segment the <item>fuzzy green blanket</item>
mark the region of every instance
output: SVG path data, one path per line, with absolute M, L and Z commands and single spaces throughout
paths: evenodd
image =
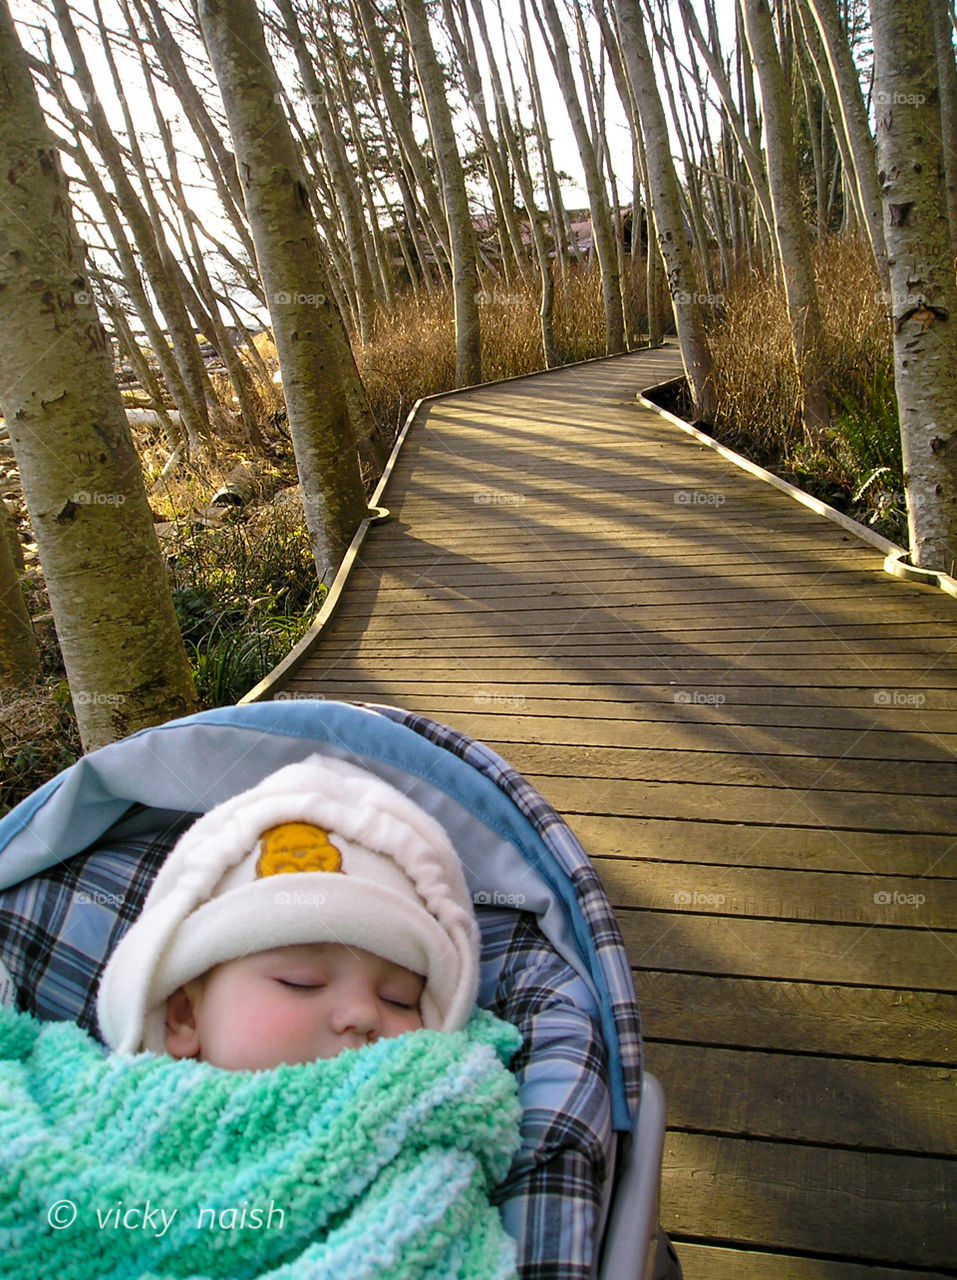
M 505 1065 L 521 1042 L 517 1030 L 481 1011 L 461 1032 L 416 1031 L 323 1061 L 260 1072 L 234 1072 L 151 1054 L 112 1056 L 72 1023 L 41 1023 L 25 1014 L 0 1009 L 0 1255 L 4 1280 L 114 1280 L 227 1277 L 231 1280 L 313 1280 L 502 1278 L 515 1276 L 515 1249 L 487 1195 L 506 1174 L 518 1144 L 519 1105 L 515 1083 Z

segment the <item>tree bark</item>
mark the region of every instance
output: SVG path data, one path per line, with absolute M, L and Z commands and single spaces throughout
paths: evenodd
M 456 346 L 456 386 L 465 386 L 482 382 L 481 340 L 478 299 L 479 286 L 475 237 L 464 177 L 442 73 L 431 38 L 424 0 L 401 0 L 401 6 L 442 182 L 452 264 Z
M 201 441 L 204 448 L 211 448 L 207 401 L 208 382 L 195 334 L 183 301 L 175 285 L 169 278 L 169 249 L 160 239 L 128 175 L 126 165 L 102 107 L 66 0 L 53 0 L 58 26 L 71 57 L 77 83 L 85 98 L 96 144 L 113 183 L 117 200 L 129 225 L 145 271 L 165 320 L 179 369 L 190 393 L 189 401 L 181 407 L 191 438 Z M 149 200 L 149 183 L 144 177 L 144 189 Z M 121 98 L 122 106 L 126 109 L 125 98 Z
M 591 216 L 593 248 L 597 254 L 601 275 L 605 320 L 606 352 L 611 355 L 625 351 L 624 318 L 618 258 L 611 226 L 607 197 L 593 141 L 589 134 L 575 83 L 566 38 L 554 0 L 540 0 L 552 43 L 546 42 L 566 107 L 582 165 Z
M 656 73 L 651 62 L 643 21 L 637 0 L 614 0 L 622 51 L 640 118 L 659 247 L 666 271 L 674 307 L 679 343 L 697 418 L 713 420 L 716 411 L 711 358 L 704 327 L 702 308 L 697 293 L 691 253 L 686 237 L 677 177 L 671 153 L 668 124 L 656 86 Z
M 835 90 L 836 108 L 835 130 L 842 128 L 853 158 L 850 176 L 856 187 L 867 230 L 882 281 L 886 288 L 889 279 L 883 229 L 883 217 L 877 172 L 874 140 L 868 122 L 867 109 L 861 89 L 860 80 L 847 39 L 841 24 L 836 0 L 798 0 L 800 13 L 807 9 L 817 26 Z M 832 102 L 826 83 L 821 75 L 825 96 Z
M 282 109 L 278 79 L 267 49 L 255 0 L 199 0 L 199 19 L 223 100 L 238 166 L 259 267 L 269 305 L 283 376 L 283 387 L 317 572 L 322 582 L 333 574 L 366 509 L 357 457 L 357 433 L 344 380 L 352 374 L 345 362 L 345 338 L 340 317 L 329 298 L 325 266 L 297 148 Z
M 870 0 L 875 57 L 875 95 L 879 175 L 884 206 L 884 228 L 891 275 L 896 389 L 900 416 L 912 562 L 919 566 L 953 573 L 957 552 L 957 291 L 943 184 L 939 92 L 931 0 Z
M 534 189 L 526 153 L 519 136 L 521 125 L 520 118 L 516 127 L 509 111 L 500 74 L 496 64 L 481 0 L 471 0 L 474 16 L 485 51 L 497 105 L 497 112 L 508 154 L 510 158 L 529 222 L 530 232 L 538 264 L 540 281 L 540 295 L 539 316 L 544 366 L 548 368 L 556 367 L 559 361 L 554 334 L 554 282 L 552 264 L 544 228 L 544 217 L 536 206 Z M 463 13 L 463 24 L 468 20 Z
M 829 410 L 823 371 L 822 337 L 823 331 L 810 244 L 805 224 L 791 118 L 791 105 L 767 0 L 741 0 L 748 41 L 760 85 L 766 140 L 766 153 L 780 267 L 784 277 L 795 366 L 803 391 L 803 419 L 808 440 L 815 443 L 829 427 Z
M 318 129 L 322 152 L 336 192 L 338 208 L 343 220 L 353 280 L 359 333 L 363 342 L 370 340 L 373 331 L 376 302 L 371 270 L 365 247 L 363 211 L 354 173 L 342 151 L 323 87 L 320 83 L 314 59 L 308 50 L 291 0 L 275 0 L 283 21 L 285 34 L 293 50 L 304 88 Z
M 948 15 L 943 8 L 933 5 L 940 98 L 941 131 L 946 188 L 946 202 L 950 227 L 952 253 L 957 259 L 957 68 L 954 51 L 954 28 Z
M 101 746 L 138 729 L 194 710 L 195 698 L 168 585 L 112 365 L 110 348 L 92 301 L 84 264 L 85 248 L 76 232 L 65 178 L 15 32 L 6 0 L 0 0 L 0 170 L 5 176 L 0 211 L 0 397 L 21 475 L 85 749 Z
M 371 0 L 354 0 L 365 36 L 368 49 L 391 123 L 403 157 L 418 184 L 428 218 L 444 252 L 450 253 L 448 245 L 448 231 L 441 201 L 425 157 L 413 134 L 411 121 L 403 109 L 402 100 L 394 85 L 391 69 L 379 26 L 381 20 Z

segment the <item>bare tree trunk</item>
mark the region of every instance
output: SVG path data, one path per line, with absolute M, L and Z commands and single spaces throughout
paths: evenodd
M 797 0 L 800 13 L 809 12 L 820 34 L 835 92 L 833 99 L 836 131 L 843 129 L 854 163 L 846 166 L 856 188 L 858 199 L 883 284 L 886 288 L 889 279 L 874 142 L 869 125 L 858 72 L 841 23 L 836 0 Z M 828 100 L 832 101 L 824 76 L 820 75 Z
M 957 555 L 957 290 L 943 185 L 940 118 L 932 0 L 870 0 L 874 44 L 878 155 L 885 214 L 884 229 L 891 271 L 896 389 L 900 415 L 912 561 L 922 567 L 953 572 Z
M 472 105 L 477 117 L 488 162 L 493 195 L 500 212 L 512 257 L 519 272 L 524 276 L 527 269 L 527 257 L 524 250 L 506 165 L 491 126 L 489 112 L 486 107 L 473 41 L 464 0 L 457 0 L 458 12 L 450 0 L 443 0 L 443 12 Z M 506 245 L 503 240 L 503 262 L 507 263 Z
M 176 427 L 163 402 L 162 393 L 159 383 L 145 356 L 139 347 L 125 317 L 121 303 L 106 296 L 106 287 L 101 284 L 100 293 L 105 311 L 113 325 L 121 350 L 125 348 L 141 386 L 152 401 L 167 438 L 170 449 L 175 450 L 182 442 L 182 426 Z
M 88 750 L 195 708 L 194 692 L 136 456 L 113 373 L 110 346 L 93 305 L 84 265 L 85 249 L 75 229 L 66 183 L 52 137 L 47 129 L 6 2 L 0 3 L 0 170 L 5 176 L 4 198 L 0 201 L 0 239 L 7 248 L 0 262 L 0 287 L 5 301 L 0 317 L 0 399 L 20 470 L 84 746 Z
M 541 163 L 552 237 L 561 273 L 566 272 L 570 258 L 579 263 L 583 259 L 576 239 L 572 234 L 564 206 L 559 178 L 556 169 L 546 122 L 546 114 L 537 69 L 527 12 L 526 0 L 520 0 L 521 18 L 526 72 L 528 79 L 536 142 Z M 505 23 L 501 0 L 496 0 L 504 39 Z
M 270 307 L 283 376 L 283 387 L 319 581 L 329 578 L 366 510 L 357 458 L 357 436 L 344 379 L 352 374 L 343 361 L 345 341 L 339 316 L 328 297 L 329 285 L 298 152 L 282 109 L 278 79 L 268 53 L 255 0 L 200 0 L 199 16 L 210 57 L 220 87 L 240 174 L 260 272 Z
M 506 148 L 511 161 L 529 222 L 530 232 L 538 264 L 540 280 L 540 303 L 539 312 L 543 357 L 545 368 L 553 368 L 559 363 L 554 334 L 554 283 L 551 259 L 543 225 L 544 219 L 536 205 L 534 189 L 526 153 L 518 133 L 521 128 L 520 118 L 516 128 L 506 102 L 504 89 L 494 55 L 482 6 L 482 0 L 472 0 L 475 21 L 485 50 Z M 463 26 L 468 16 L 463 13 Z
M 418 184 L 428 218 L 444 252 L 449 253 L 448 230 L 440 198 L 424 155 L 414 136 L 411 121 L 403 108 L 402 102 L 394 84 L 391 69 L 380 29 L 381 18 L 371 0 L 354 0 L 359 15 L 367 46 L 386 107 L 402 156 Z
M 376 302 L 370 264 L 365 250 L 363 213 L 354 173 L 341 149 L 331 112 L 327 107 L 325 91 L 317 76 L 315 59 L 308 50 L 291 0 L 275 0 L 283 21 L 285 34 L 293 50 L 312 113 L 317 125 L 323 154 L 337 197 L 336 203 L 344 224 L 356 297 L 358 326 L 362 341 L 368 341 L 372 335 Z
M 233 230 L 251 262 L 255 256 L 253 243 L 244 214 L 243 199 L 234 157 L 229 151 L 206 109 L 201 92 L 192 81 L 179 45 L 167 25 L 162 6 L 158 0 L 133 0 L 146 29 L 148 41 L 155 52 L 171 86 L 177 94 L 191 128 L 200 144 L 207 166 Z M 201 36 L 197 25 L 196 32 Z
M 91 160 L 79 143 L 72 154 L 95 198 L 110 232 L 126 288 L 160 368 L 169 391 L 182 416 L 191 452 L 199 456 L 203 446 L 201 433 L 202 411 L 184 378 L 179 364 L 154 313 L 123 226 L 115 208 Z
M 475 238 L 464 177 L 442 73 L 431 38 L 424 0 L 401 0 L 401 6 L 442 181 L 452 262 L 456 344 L 456 385 L 465 386 L 481 382 L 482 364 L 478 295 L 479 288 Z
M 207 407 L 207 379 L 193 328 L 183 301 L 169 275 L 169 248 L 159 240 L 145 208 L 128 175 L 126 165 L 102 107 L 66 0 L 52 0 L 60 32 L 70 54 L 77 82 L 85 98 L 98 149 L 109 172 L 118 202 L 129 225 L 146 273 L 166 323 L 181 375 L 190 392 L 189 402 L 183 407 L 184 419 L 189 422 L 191 435 L 211 447 Z M 149 182 L 144 178 L 144 189 L 148 192 Z M 125 98 L 121 96 L 121 103 L 126 110 Z M 129 131 L 135 135 L 130 122 Z
M 712 375 L 712 362 L 704 327 L 702 309 L 697 295 L 691 253 L 686 237 L 678 183 L 671 152 L 668 124 L 656 86 L 656 74 L 651 62 L 643 21 L 637 0 L 614 0 L 622 51 L 640 117 L 659 246 L 667 274 L 674 307 L 679 343 L 697 418 L 713 420 L 716 408 Z
M 592 242 L 600 266 L 605 319 L 606 349 L 608 355 L 625 351 L 624 318 L 618 258 L 611 226 L 607 197 L 593 141 L 588 131 L 573 74 L 566 37 L 554 0 L 541 0 L 544 19 L 552 40 L 546 43 L 563 97 L 582 165 L 592 224 Z
M 954 51 L 954 27 L 943 7 L 932 5 L 935 27 L 935 38 L 940 96 L 941 129 L 946 187 L 946 200 L 951 236 L 952 255 L 957 259 L 957 68 Z
M 804 392 L 803 419 L 808 439 L 814 441 L 829 427 L 829 410 L 823 372 L 822 327 L 814 270 L 803 210 L 791 119 L 790 98 L 766 0 L 739 0 L 744 14 L 747 36 L 760 85 L 766 137 L 766 151 L 779 259 L 785 283 L 795 365 Z

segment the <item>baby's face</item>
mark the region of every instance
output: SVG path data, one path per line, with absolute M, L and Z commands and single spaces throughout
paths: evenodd
M 408 970 L 365 951 L 337 943 L 286 946 L 225 962 L 172 995 L 167 1006 L 166 1049 L 174 1058 L 197 1058 L 222 1068 L 262 1070 L 284 1063 L 302 1063 L 335 1057 L 345 1048 L 359 1047 L 379 1038 L 390 1038 L 424 1026 L 419 1008 L 425 980 Z

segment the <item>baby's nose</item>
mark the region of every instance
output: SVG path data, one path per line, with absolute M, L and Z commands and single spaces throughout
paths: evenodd
M 360 992 L 353 995 L 339 1004 L 333 1016 L 333 1027 L 340 1034 L 352 1031 L 364 1037 L 374 1038 L 378 1034 L 380 1021 L 378 1003 L 373 996 Z

